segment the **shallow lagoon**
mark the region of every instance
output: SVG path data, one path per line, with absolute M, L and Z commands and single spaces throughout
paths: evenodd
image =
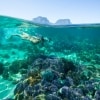
M 0 81 L 1 79 L 0 86 L 0 99 L 6 98 L 8 97 L 13 99 L 13 95 L 17 98 L 18 100 L 18 96 L 15 96 L 18 92 L 16 84 L 17 84 L 29 81 L 29 84 L 31 80 L 32 82 L 34 77 L 35 81 L 38 78 L 32 76 L 32 80 L 30 79 L 31 75 L 27 74 L 33 69 L 34 75 L 35 71 L 34 73 L 35 68 L 37 68 L 35 64 L 33 63 L 41 64 L 46 67 L 41 68 L 38 73 L 40 76 L 39 81 L 38 81 L 30 86 L 36 86 L 34 85 L 42 84 L 42 82 L 45 78 L 45 83 L 47 82 L 53 85 L 53 80 L 57 80 L 61 82 L 61 87 L 57 87 L 56 86 L 57 90 L 52 92 L 51 90 L 48 90 L 48 93 L 45 93 L 47 90 L 37 94 L 33 96 L 33 92 L 31 93 L 32 95 L 28 95 L 27 90 L 23 89 L 19 95 L 22 93 L 25 97 L 22 98 L 26 99 L 24 92 L 32 99 L 33 98 L 39 98 L 42 94 L 42 98 L 46 99 L 47 100 L 51 94 L 52 99 L 58 97 L 57 100 L 65 99 L 72 100 L 74 100 L 67 95 L 63 95 L 64 93 L 60 93 L 58 92 L 64 88 L 66 90 L 65 86 L 70 90 L 71 88 L 71 95 L 82 100 L 84 100 L 88 95 L 88 100 L 90 97 L 90 100 L 94 99 L 99 100 L 99 95 L 98 91 L 100 91 L 100 24 L 67 25 L 65 26 L 57 26 L 41 25 L 32 23 L 32 22 L 20 19 L 12 18 L 10 17 L 0 16 L 0 75 L 1 73 Z M 32 36 L 43 37 L 47 39 L 46 41 L 43 41 L 43 43 L 35 44 L 27 40 L 15 36 L 11 38 L 12 35 L 17 34 L 21 34 L 24 32 Z M 48 63 L 50 64 L 50 68 L 55 72 L 53 73 L 64 74 L 65 79 L 62 79 L 60 75 L 54 79 L 52 79 L 48 81 L 45 77 L 46 76 L 52 77 L 53 72 L 49 69 L 49 67 Z M 83 93 L 84 91 L 89 91 L 85 94 L 79 93 L 78 97 L 74 92 L 76 88 L 81 89 Z M 64 63 L 66 62 L 66 66 L 64 70 L 68 70 L 61 73 L 58 69 L 63 66 L 62 63 Z M 73 84 L 67 85 L 69 84 L 64 81 L 68 80 L 66 81 L 70 82 L 69 79 L 70 77 L 73 81 Z M 83 90 L 88 87 L 90 88 L 87 90 Z M 41 60 L 37 60 L 42 58 L 42 62 L 40 63 Z M 13 94 L 13 92 L 14 90 L 16 90 L 17 91 Z M 78 78 L 79 82 L 77 84 L 77 80 Z M 43 85 L 43 90 L 45 86 L 46 85 Z M 55 67 L 53 69 L 53 63 Z M 73 70 L 73 67 L 75 67 L 75 70 Z M 71 76 L 75 74 L 75 77 Z M 25 87 L 26 89 L 29 85 Z M 63 80 L 65 83 L 62 83 Z M 91 91 L 90 87 L 92 87 Z M 32 91 L 34 91 L 33 87 Z M 47 63 L 44 62 L 47 61 Z M 38 67 L 40 66 L 39 64 Z

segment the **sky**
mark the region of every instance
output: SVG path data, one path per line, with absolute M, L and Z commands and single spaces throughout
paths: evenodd
M 56 20 L 61 19 L 70 19 L 73 24 L 82 23 L 100 23 L 100 0 L 0 0 L 0 15 L 2 15 L 14 17 L 24 19 L 31 20 L 36 17 L 40 16 L 47 17 L 50 21 L 51 22 L 56 22 Z

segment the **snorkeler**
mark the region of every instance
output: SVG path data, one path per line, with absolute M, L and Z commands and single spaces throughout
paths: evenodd
M 28 34 L 23 32 L 22 34 L 14 34 L 10 37 L 15 36 L 21 37 L 21 39 L 24 39 L 29 41 L 35 44 L 39 43 L 43 43 L 45 41 L 49 41 L 49 39 L 47 38 L 42 37 L 42 36 L 40 37 L 36 36 L 32 36 Z

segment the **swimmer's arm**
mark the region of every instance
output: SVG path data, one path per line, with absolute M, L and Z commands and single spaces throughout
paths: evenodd
M 13 38 L 13 36 L 15 36 L 21 37 L 21 35 L 19 34 L 12 34 L 11 36 L 6 39 L 8 40 Z
M 20 34 L 12 34 L 11 37 L 15 36 L 22 37 L 22 35 Z

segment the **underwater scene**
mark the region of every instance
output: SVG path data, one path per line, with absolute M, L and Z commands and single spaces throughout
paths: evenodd
M 79 24 L 73 25 L 75 24 L 61 26 L 59 25 L 46 25 L 36 24 L 30 21 L 9 17 L 4 16 L 0 16 L 0 100 L 100 100 L 100 24 Z

